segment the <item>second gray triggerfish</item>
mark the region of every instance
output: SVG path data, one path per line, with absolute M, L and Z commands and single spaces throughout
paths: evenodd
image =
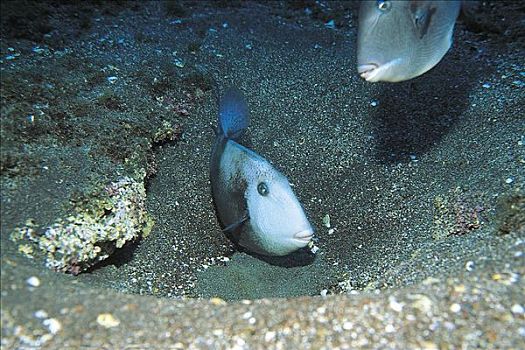
M 224 229 L 235 242 L 253 252 L 270 256 L 284 256 L 308 245 L 312 238 L 314 231 L 289 184 L 288 179 L 273 167 L 269 162 L 253 151 L 241 145 L 235 141 L 243 134 L 249 124 L 248 107 L 241 92 L 236 89 L 228 89 L 220 101 L 218 126 L 211 157 L 210 171 L 212 190 L 217 212 Z
M 378 0 L 376 1 L 363 1 L 360 6 L 357 51 L 357 70 L 361 77 L 370 82 L 384 81 L 395 82 L 407 80 L 418 76 L 426 72 L 437 64 L 451 47 L 454 25 L 461 6 L 461 1 L 392 1 Z

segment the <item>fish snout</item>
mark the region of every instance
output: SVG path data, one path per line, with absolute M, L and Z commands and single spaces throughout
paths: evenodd
M 294 234 L 294 240 L 295 240 L 299 243 L 306 245 L 310 242 L 314 235 L 313 231 L 310 227 L 310 229 L 303 230 Z

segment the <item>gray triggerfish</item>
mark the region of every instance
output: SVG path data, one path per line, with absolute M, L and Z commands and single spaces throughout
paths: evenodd
M 452 44 L 452 36 L 455 22 L 461 6 L 461 1 L 392 1 L 378 0 L 376 1 L 363 1 L 360 8 L 357 47 L 357 70 L 361 77 L 370 82 L 386 81 L 391 82 L 397 82 L 407 80 L 418 76 L 426 72 L 436 65 L 444 56 Z
M 313 229 L 306 216 L 302 207 L 291 188 L 287 178 L 278 171 L 265 159 L 253 151 L 236 142 L 242 135 L 249 125 L 248 107 L 240 90 L 229 88 L 219 102 L 219 117 L 210 165 L 210 172 L 212 191 L 218 216 L 224 228 L 223 229 L 234 242 L 255 253 L 270 256 L 284 256 L 308 245 L 313 237 Z

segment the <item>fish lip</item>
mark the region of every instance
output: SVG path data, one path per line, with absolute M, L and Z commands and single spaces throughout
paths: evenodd
M 311 229 L 307 229 L 298 232 L 294 234 L 294 239 L 299 242 L 307 244 L 309 242 L 310 242 L 314 235 L 313 230 Z
M 377 82 L 381 80 L 394 82 L 399 81 L 399 79 L 390 77 L 385 77 L 385 73 L 389 71 L 392 67 L 401 64 L 403 58 L 396 58 L 382 64 L 371 62 L 364 64 L 358 64 L 358 72 L 362 78 L 369 82 Z
M 366 64 L 362 64 L 358 65 L 357 69 L 360 76 L 367 81 L 372 82 L 378 81 L 375 79 L 380 71 L 381 70 L 379 65 L 375 63 L 368 63 Z
M 366 73 L 375 69 L 379 67 L 379 65 L 375 63 L 369 63 L 365 64 L 359 64 L 357 68 L 359 74 L 366 74 Z

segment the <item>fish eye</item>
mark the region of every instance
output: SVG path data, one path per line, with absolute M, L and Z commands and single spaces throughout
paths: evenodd
M 258 184 L 257 189 L 259 193 L 261 196 L 265 196 L 268 195 L 269 191 L 267 184 L 264 182 L 262 182 Z
M 378 0 L 377 3 L 377 5 L 378 9 L 384 12 L 390 10 L 391 6 L 391 1 Z

